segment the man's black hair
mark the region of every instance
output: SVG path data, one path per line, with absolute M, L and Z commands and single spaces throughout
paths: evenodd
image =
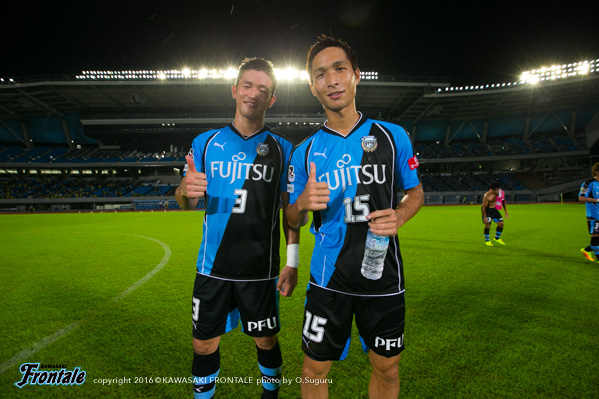
M 330 47 L 338 47 L 343 49 L 354 71 L 358 68 L 357 58 L 352 48 L 347 43 L 340 39 L 330 36 L 322 35 L 318 36 L 317 41 L 312 45 L 308 51 L 306 65 L 306 71 L 308 72 L 310 83 L 312 83 L 311 68 L 312 70 L 312 63 L 317 54 L 323 50 Z
M 272 89 L 271 98 L 275 93 L 277 88 L 278 82 L 275 75 L 274 71 L 274 67 L 271 61 L 261 58 L 245 58 L 242 62 L 238 70 L 238 73 L 236 81 L 237 86 L 244 72 L 248 70 L 252 70 L 261 71 L 265 73 L 271 78 L 272 82 Z

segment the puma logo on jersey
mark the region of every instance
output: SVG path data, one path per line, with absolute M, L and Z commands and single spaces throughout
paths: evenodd
M 224 147 L 226 144 L 226 142 L 222 144 L 216 143 L 215 141 L 214 146 L 220 147 L 224 152 Z
M 309 343 L 310 345 L 311 341 L 306 339 L 305 337 L 302 337 L 304 344 L 305 342 L 306 348 L 309 348 Z
M 325 158 L 326 159 L 327 159 L 326 154 L 326 147 L 325 150 L 322 152 L 314 152 L 314 156 L 321 156 Z

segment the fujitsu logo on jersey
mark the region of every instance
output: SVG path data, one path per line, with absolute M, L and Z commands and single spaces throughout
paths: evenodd
M 214 178 L 218 176 L 224 179 L 230 179 L 230 183 L 232 183 L 236 180 L 252 180 L 256 181 L 263 180 L 266 182 L 271 182 L 273 178 L 275 169 L 271 166 L 260 164 L 246 163 L 242 162 L 246 157 L 246 153 L 241 152 L 232 157 L 232 161 L 225 162 L 223 161 L 210 162 L 210 167 L 211 177 Z
M 350 154 L 345 154 L 336 162 L 337 169 L 319 176 L 318 180 L 327 182 L 329 190 L 335 190 L 341 187 L 343 191 L 349 186 L 356 184 L 370 185 L 374 183 L 383 185 L 386 181 L 386 175 L 385 173 L 386 165 L 371 164 L 361 165 L 349 165 L 351 158 Z

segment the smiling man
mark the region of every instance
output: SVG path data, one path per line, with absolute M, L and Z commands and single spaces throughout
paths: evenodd
M 195 209 L 200 198 L 205 198 L 206 210 L 202 228 L 202 239 L 197 259 L 197 269 L 192 302 L 193 343 L 194 355 L 192 370 L 195 399 L 208 399 L 214 397 L 216 380 L 220 369 L 219 337 L 237 327 L 241 318 L 243 332 L 254 338 L 263 385 L 263 398 L 277 398 L 281 379 L 282 357 L 276 335 L 280 328 L 278 305 L 278 290 L 284 296 L 291 296 L 297 282 L 299 232 L 287 228 L 286 218 L 283 211 L 283 225 L 288 246 L 287 266 L 279 273 L 280 205 L 285 209 L 288 203 L 286 188 L 286 174 L 292 143 L 264 125 L 265 111 L 274 104 L 277 83 L 271 63 L 263 58 L 245 59 L 240 67 L 236 83 L 232 88 L 232 95 L 236 102 L 235 120 L 227 126 L 202 133 L 193 140 L 183 179 L 176 192 L 177 201 L 183 209 Z
M 364 350 L 368 353 L 372 368 L 369 390 L 370 398 L 396 398 L 399 393 L 399 358 L 404 346 L 404 295 L 403 264 L 396 232 L 419 211 L 423 203 L 423 190 L 418 178 L 417 162 L 408 133 L 399 125 L 367 118 L 356 110 L 355 97 L 360 75 L 355 55 L 349 45 L 338 39 L 321 36 L 308 52 L 306 65 L 312 93 L 323 106 L 327 119 L 320 129 L 296 147 L 292 155 L 288 175 L 290 199 L 287 215 L 290 226 L 296 228 L 307 223 L 309 211 L 313 212 L 311 231 L 316 237 L 311 262 L 311 273 L 305 306 L 302 347 L 305 354 L 301 390 L 303 398 L 328 398 L 327 376 L 333 361 L 345 359 L 349 346 L 352 322 L 355 318 Z M 374 280 L 361 271 L 368 230 L 377 235 L 390 237 L 388 250 L 384 256 L 382 276 Z M 397 190 L 404 190 L 405 195 L 398 205 Z

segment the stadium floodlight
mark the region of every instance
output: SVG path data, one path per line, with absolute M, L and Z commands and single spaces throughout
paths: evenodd
M 237 69 L 231 67 L 224 71 L 223 74 L 224 79 L 234 79 L 237 77 L 238 71 Z
M 296 71 L 292 68 L 287 68 L 285 69 L 274 69 L 274 71 L 275 75 L 278 80 L 290 80 L 294 79 Z
M 556 64 L 549 67 L 543 67 L 524 72 L 522 75 L 522 82 L 529 83 L 535 83 L 539 81 L 571 78 L 573 77 L 587 75 L 596 71 L 595 68 L 596 60 L 588 61 L 585 60 L 573 63 L 565 64 L 560 65 Z
M 542 81 L 554 81 L 560 79 L 564 79 L 590 75 L 599 72 L 599 59 L 596 60 L 582 61 L 566 64 L 556 64 L 549 66 L 545 66 L 522 72 L 518 81 L 512 82 L 497 83 L 475 86 L 445 87 L 444 93 L 478 90 L 502 89 L 520 86 L 526 84 L 536 84 Z M 368 73 L 362 73 L 362 78 L 367 79 Z M 437 93 L 444 92 L 439 87 Z
M 300 80 L 304 81 L 308 81 L 309 80 L 309 76 L 307 71 L 303 70 L 302 69 L 299 76 Z
M 133 71 L 129 70 L 123 71 L 84 71 L 79 75 L 75 76 L 77 80 L 132 80 L 137 79 L 152 80 L 156 79 L 161 80 L 195 79 L 204 80 L 230 80 L 235 79 L 238 73 L 238 69 L 232 67 L 225 69 L 213 69 L 202 68 L 198 70 L 194 70 L 187 67 L 181 70 L 161 70 L 157 71 L 149 70 L 143 70 Z M 289 67 L 283 70 L 275 69 L 275 73 L 280 80 L 297 81 L 308 81 L 308 75 L 306 71 Z M 377 79 L 379 74 L 373 71 L 371 79 Z
M 297 79 L 302 80 L 307 80 L 307 72 L 291 67 L 284 69 L 280 69 L 274 68 L 275 75 L 278 80 L 292 81 Z
M 590 73 L 590 65 L 587 60 L 584 63 L 579 66 L 579 73 L 585 75 L 586 75 Z
M 201 80 L 206 78 L 208 75 L 208 70 L 206 68 L 202 68 L 202 69 L 198 71 L 197 76 L 197 78 Z
M 360 73 L 360 78 L 366 80 L 378 80 L 378 72 L 374 72 L 362 71 Z

